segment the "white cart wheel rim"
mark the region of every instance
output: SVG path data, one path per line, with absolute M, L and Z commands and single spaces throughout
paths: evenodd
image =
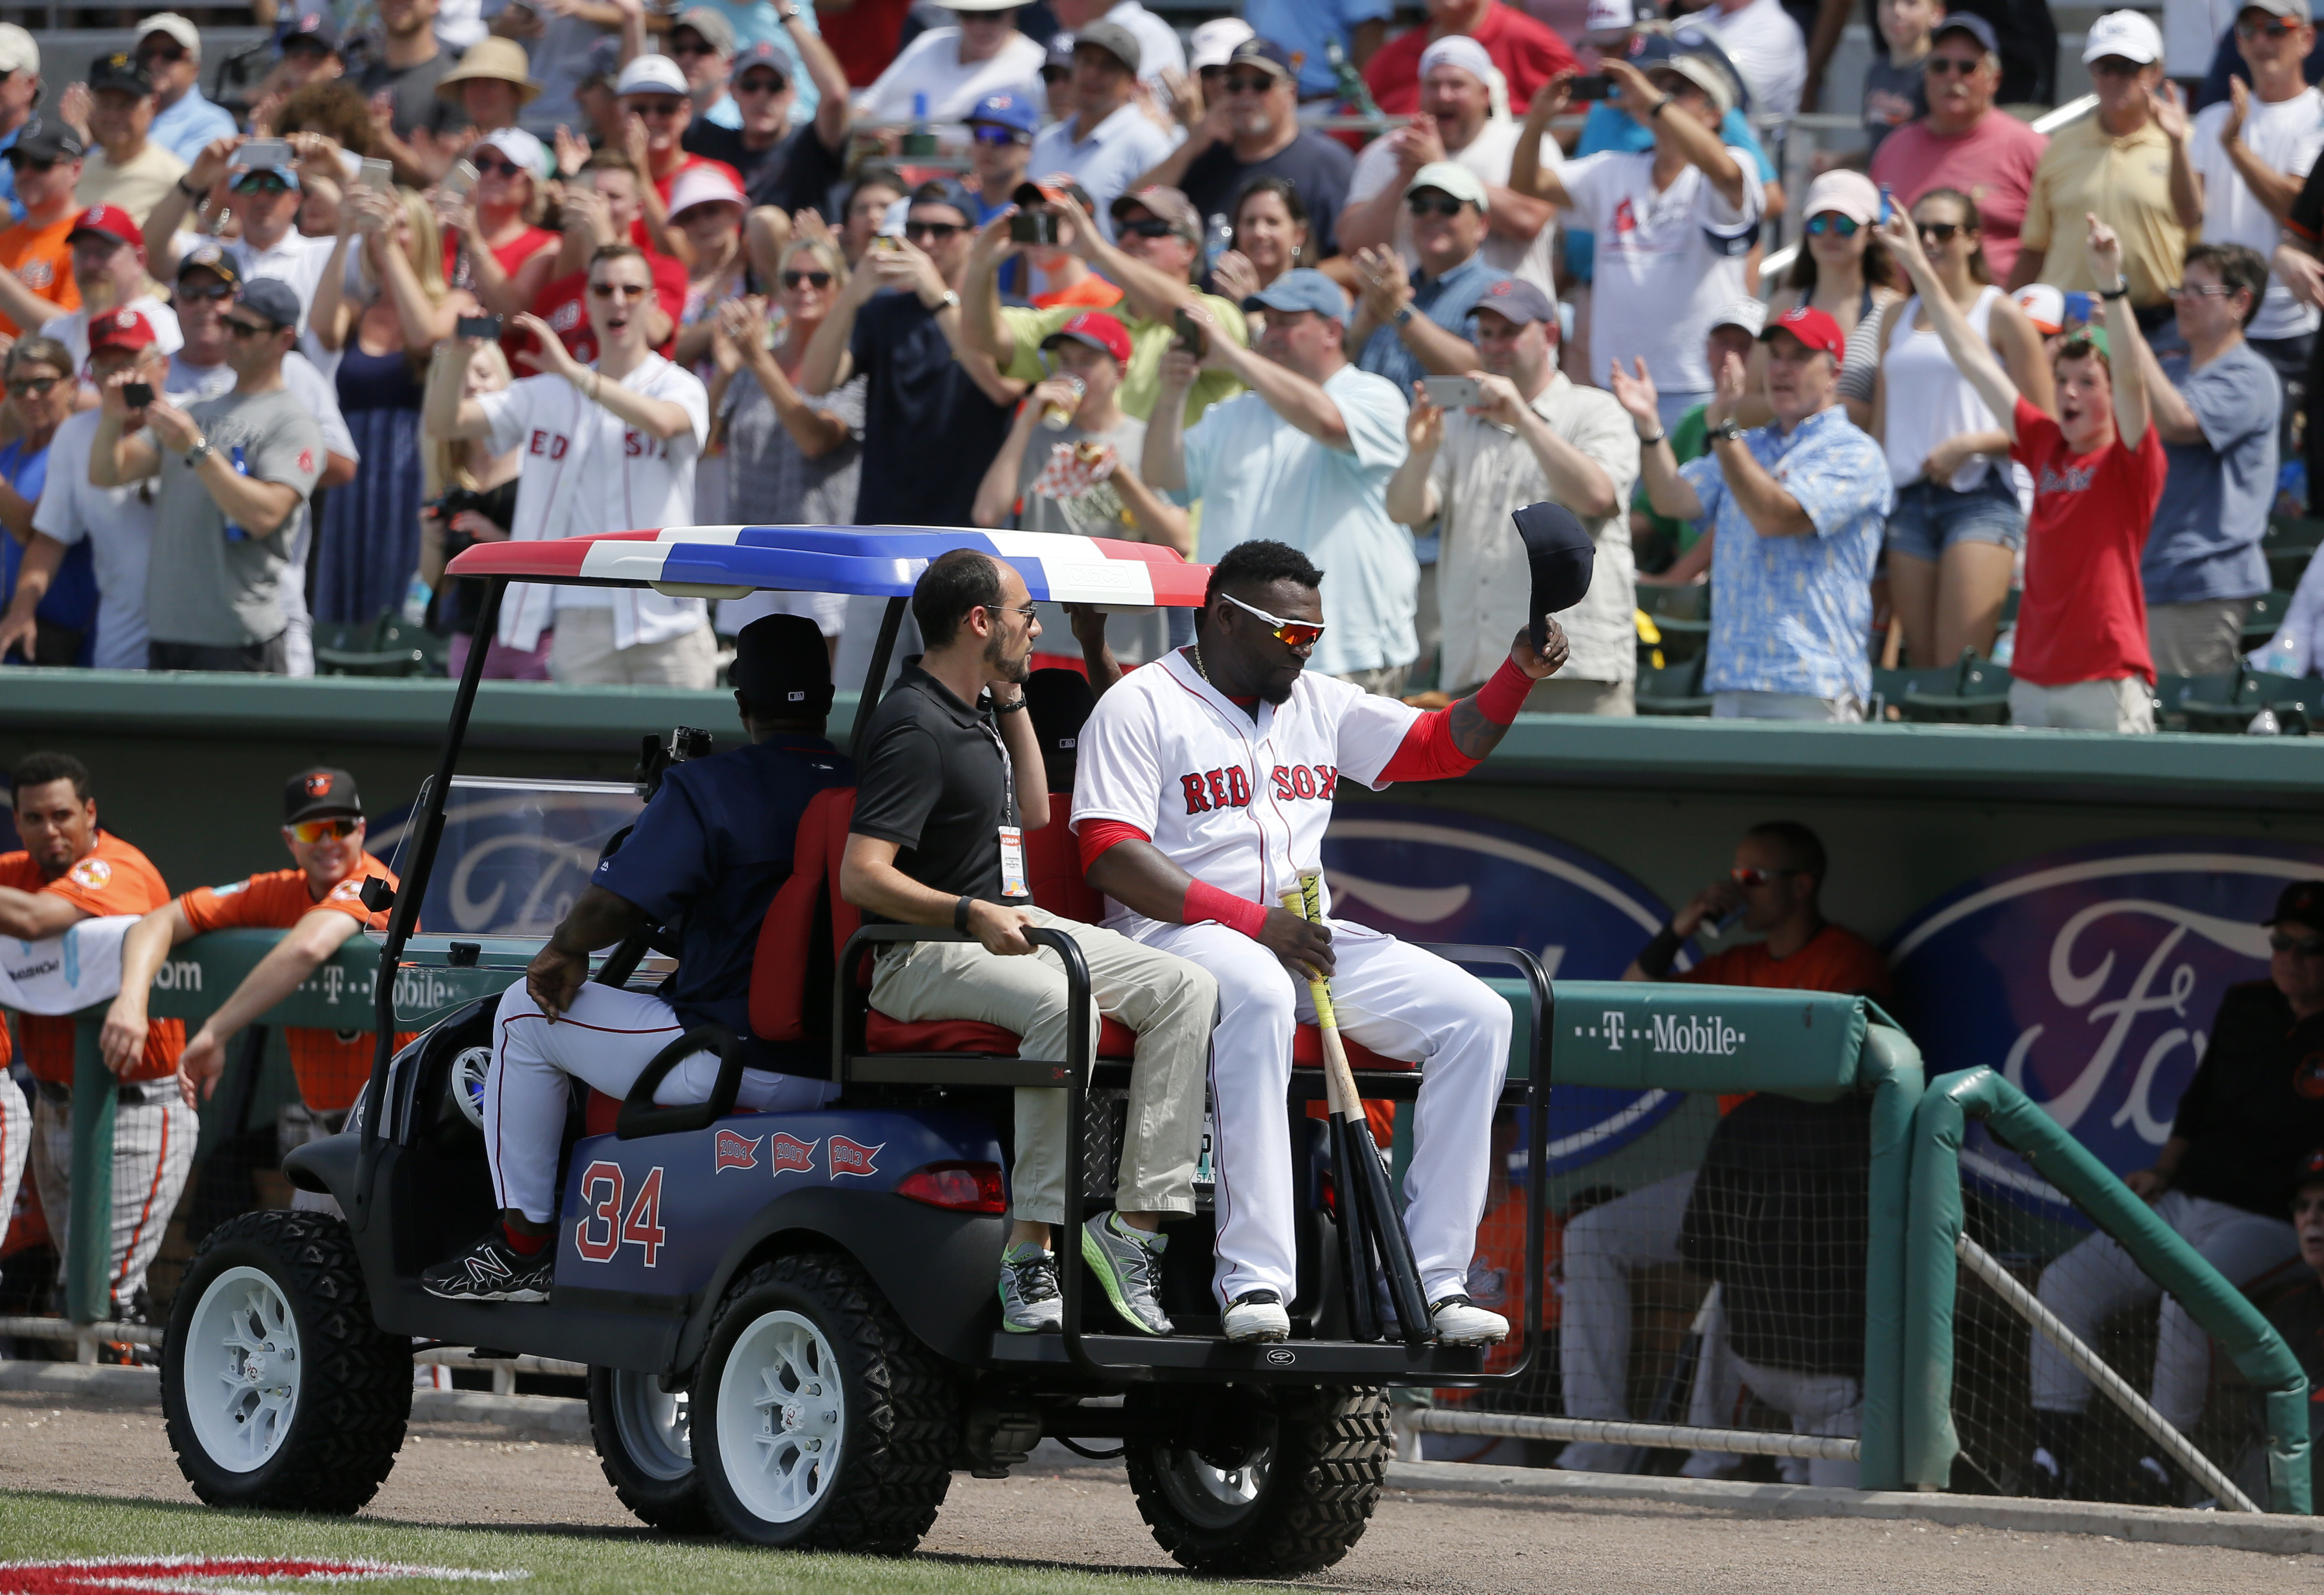
M 693 1471 L 688 1397 L 686 1392 L 664 1393 L 655 1375 L 618 1369 L 612 1371 L 613 1415 L 620 1442 L 633 1464 L 649 1477 L 665 1483 L 678 1482 Z
M 848 1415 L 840 1361 L 822 1331 L 803 1315 L 786 1310 L 764 1314 L 742 1332 L 725 1362 L 715 1393 L 719 1462 L 738 1501 L 757 1518 L 774 1524 L 793 1522 L 815 1509 L 830 1491 L 843 1461 Z
M 183 1389 L 189 1417 L 206 1457 L 226 1471 L 245 1474 L 264 1467 L 282 1447 L 296 1417 L 303 1366 L 301 1339 L 286 1295 L 273 1277 L 254 1267 L 236 1267 L 222 1272 L 205 1290 L 192 1315 L 182 1365 Z
M 1245 1517 L 1265 1488 L 1272 1460 L 1272 1448 L 1261 1451 L 1241 1467 L 1228 1469 L 1213 1467 L 1190 1448 L 1174 1444 L 1166 1447 L 1159 1472 L 1164 1492 L 1181 1513 L 1198 1526 L 1213 1530 L 1231 1529 Z

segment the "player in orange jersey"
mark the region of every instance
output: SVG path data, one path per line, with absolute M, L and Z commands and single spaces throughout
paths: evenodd
M 34 942 L 63 936 L 84 918 L 147 912 L 170 899 L 162 877 L 140 850 L 99 827 L 88 770 L 69 754 L 35 751 L 13 770 L 14 820 L 23 849 L 0 855 L 0 934 Z M 107 1056 L 119 1082 L 114 1143 L 112 1289 L 115 1316 L 144 1322 L 144 1279 L 190 1172 L 198 1124 L 175 1078 L 185 1036 L 181 1021 L 167 1020 L 141 1030 L 136 1045 Z M 31 1127 L 31 1161 L 41 1200 L 60 1256 L 67 1253 L 71 1172 L 71 1116 L 75 1064 L 74 1019 L 27 1014 L 18 1019 L 27 1063 L 40 1094 Z M 0 1213 L 12 1209 L 24 1136 L 21 1096 L 11 1085 L 0 1098 Z M 10 1056 L 5 1032 L 0 1030 L 0 1067 Z

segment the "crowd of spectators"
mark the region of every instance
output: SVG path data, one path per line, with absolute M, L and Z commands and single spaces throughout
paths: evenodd
M 1145 539 L 1208 560 L 1263 529 L 1335 572 L 1319 667 L 1391 694 L 1473 685 L 1523 584 L 1509 511 L 1554 498 L 1589 526 L 1600 557 L 1565 670 L 1534 692 L 1536 709 L 1633 713 L 1639 585 L 1708 583 L 1711 627 L 1701 687 L 1720 715 L 1859 719 L 1876 664 L 2004 659 L 2021 723 L 2146 730 L 2154 678 L 2236 669 L 2270 516 L 2301 499 L 2301 421 L 2324 290 L 2324 109 L 2307 0 L 2251 0 L 2194 54 L 2187 19 L 2111 12 L 2084 39 L 2095 103 L 2042 134 L 2020 112 L 2056 85 L 2055 39 L 2030 19 L 1873 0 L 1870 69 L 1836 79 L 1846 4 L 1573 0 L 1255 1 L 1189 27 L 1129 0 L 816 7 L 785 0 L 466 8 L 383 0 L 290 10 L 274 26 L 272 66 L 206 85 L 201 31 L 175 13 L 138 21 L 131 48 L 67 64 L 0 26 L 0 337 L 9 345 L 0 428 L 0 653 L 12 662 L 311 671 L 318 628 L 341 641 L 398 617 L 472 647 L 477 597 L 444 567 L 474 541 L 700 522 L 980 525 Z M 484 668 L 498 678 L 713 684 L 721 638 L 771 610 L 812 617 L 843 663 L 867 615 L 832 595 L 724 601 L 537 589 L 504 606 Z M 1812 151 L 1803 201 L 1785 195 L 1777 159 L 1810 110 L 1860 115 L 1865 141 Z M 1167 619 L 1111 625 L 1127 663 L 1180 641 Z

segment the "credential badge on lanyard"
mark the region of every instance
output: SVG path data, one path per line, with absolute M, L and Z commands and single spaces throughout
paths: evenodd
M 1005 899 L 1023 899 L 1030 897 L 1021 826 L 1005 822 L 998 827 L 1001 892 Z M 1014 795 L 1013 765 L 1005 743 L 994 724 L 988 718 L 979 722 L 1001 755 L 1005 793 L 1004 822 L 1014 821 L 1018 813 Z

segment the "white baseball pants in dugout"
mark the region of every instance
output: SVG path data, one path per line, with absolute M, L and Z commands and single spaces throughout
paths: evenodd
M 1505 1075 L 1513 1020 L 1508 1003 L 1489 988 L 1442 958 L 1366 927 L 1330 918 L 1336 967 L 1331 989 L 1342 1034 L 1386 1056 L 1420 1060 L 1424 1079 L 1414 1111 L 1414 1156 L 1405 1181 L 1406 1225 L 1427 1300 L 1464 1293 L 1488 1187 L 1492 1120 Z M 1213 922 L 1193 926 L 1155 925 L 1140 939 L 1200 963 L 1219 983 L 1220 1015 L 1212 1051 L 1213 1151 L 1218 1174 L 1215 1289 L 1222 1304 L 1253 1289 L 1275 1289 L 1287 1304 L 1296 1295 L 1296 1228 L 1286 1102 L 1295 1027 L 1315 1018 L 1306 982 L 1245 936 Z
M 548 1222 L 558 1212 L 557 1167 L 572 1077 L 619 1100 L 625 1096 L 650 1059 L 686 1028 L 669 1005 L 657 997 L 589 982 L 581 986 L 564 1017 L 550 1024 L 521 982 L 505 990 L 495 1019 L 493 1059 L 484 1093 L 484 1137 L 496 1203 L 536 1222 Z M 823 1105 L 835 1092 L 829 1080 L 746 1069 L 737 1095 L 736 1111 L 778 1112 L 811 1111 Z M 716 1055 L 704 1051 L 683 1060 L 664 1077 L 653 1098 L 659 1105 L 697 1103 L 709 1100 L 720 1065 Z

